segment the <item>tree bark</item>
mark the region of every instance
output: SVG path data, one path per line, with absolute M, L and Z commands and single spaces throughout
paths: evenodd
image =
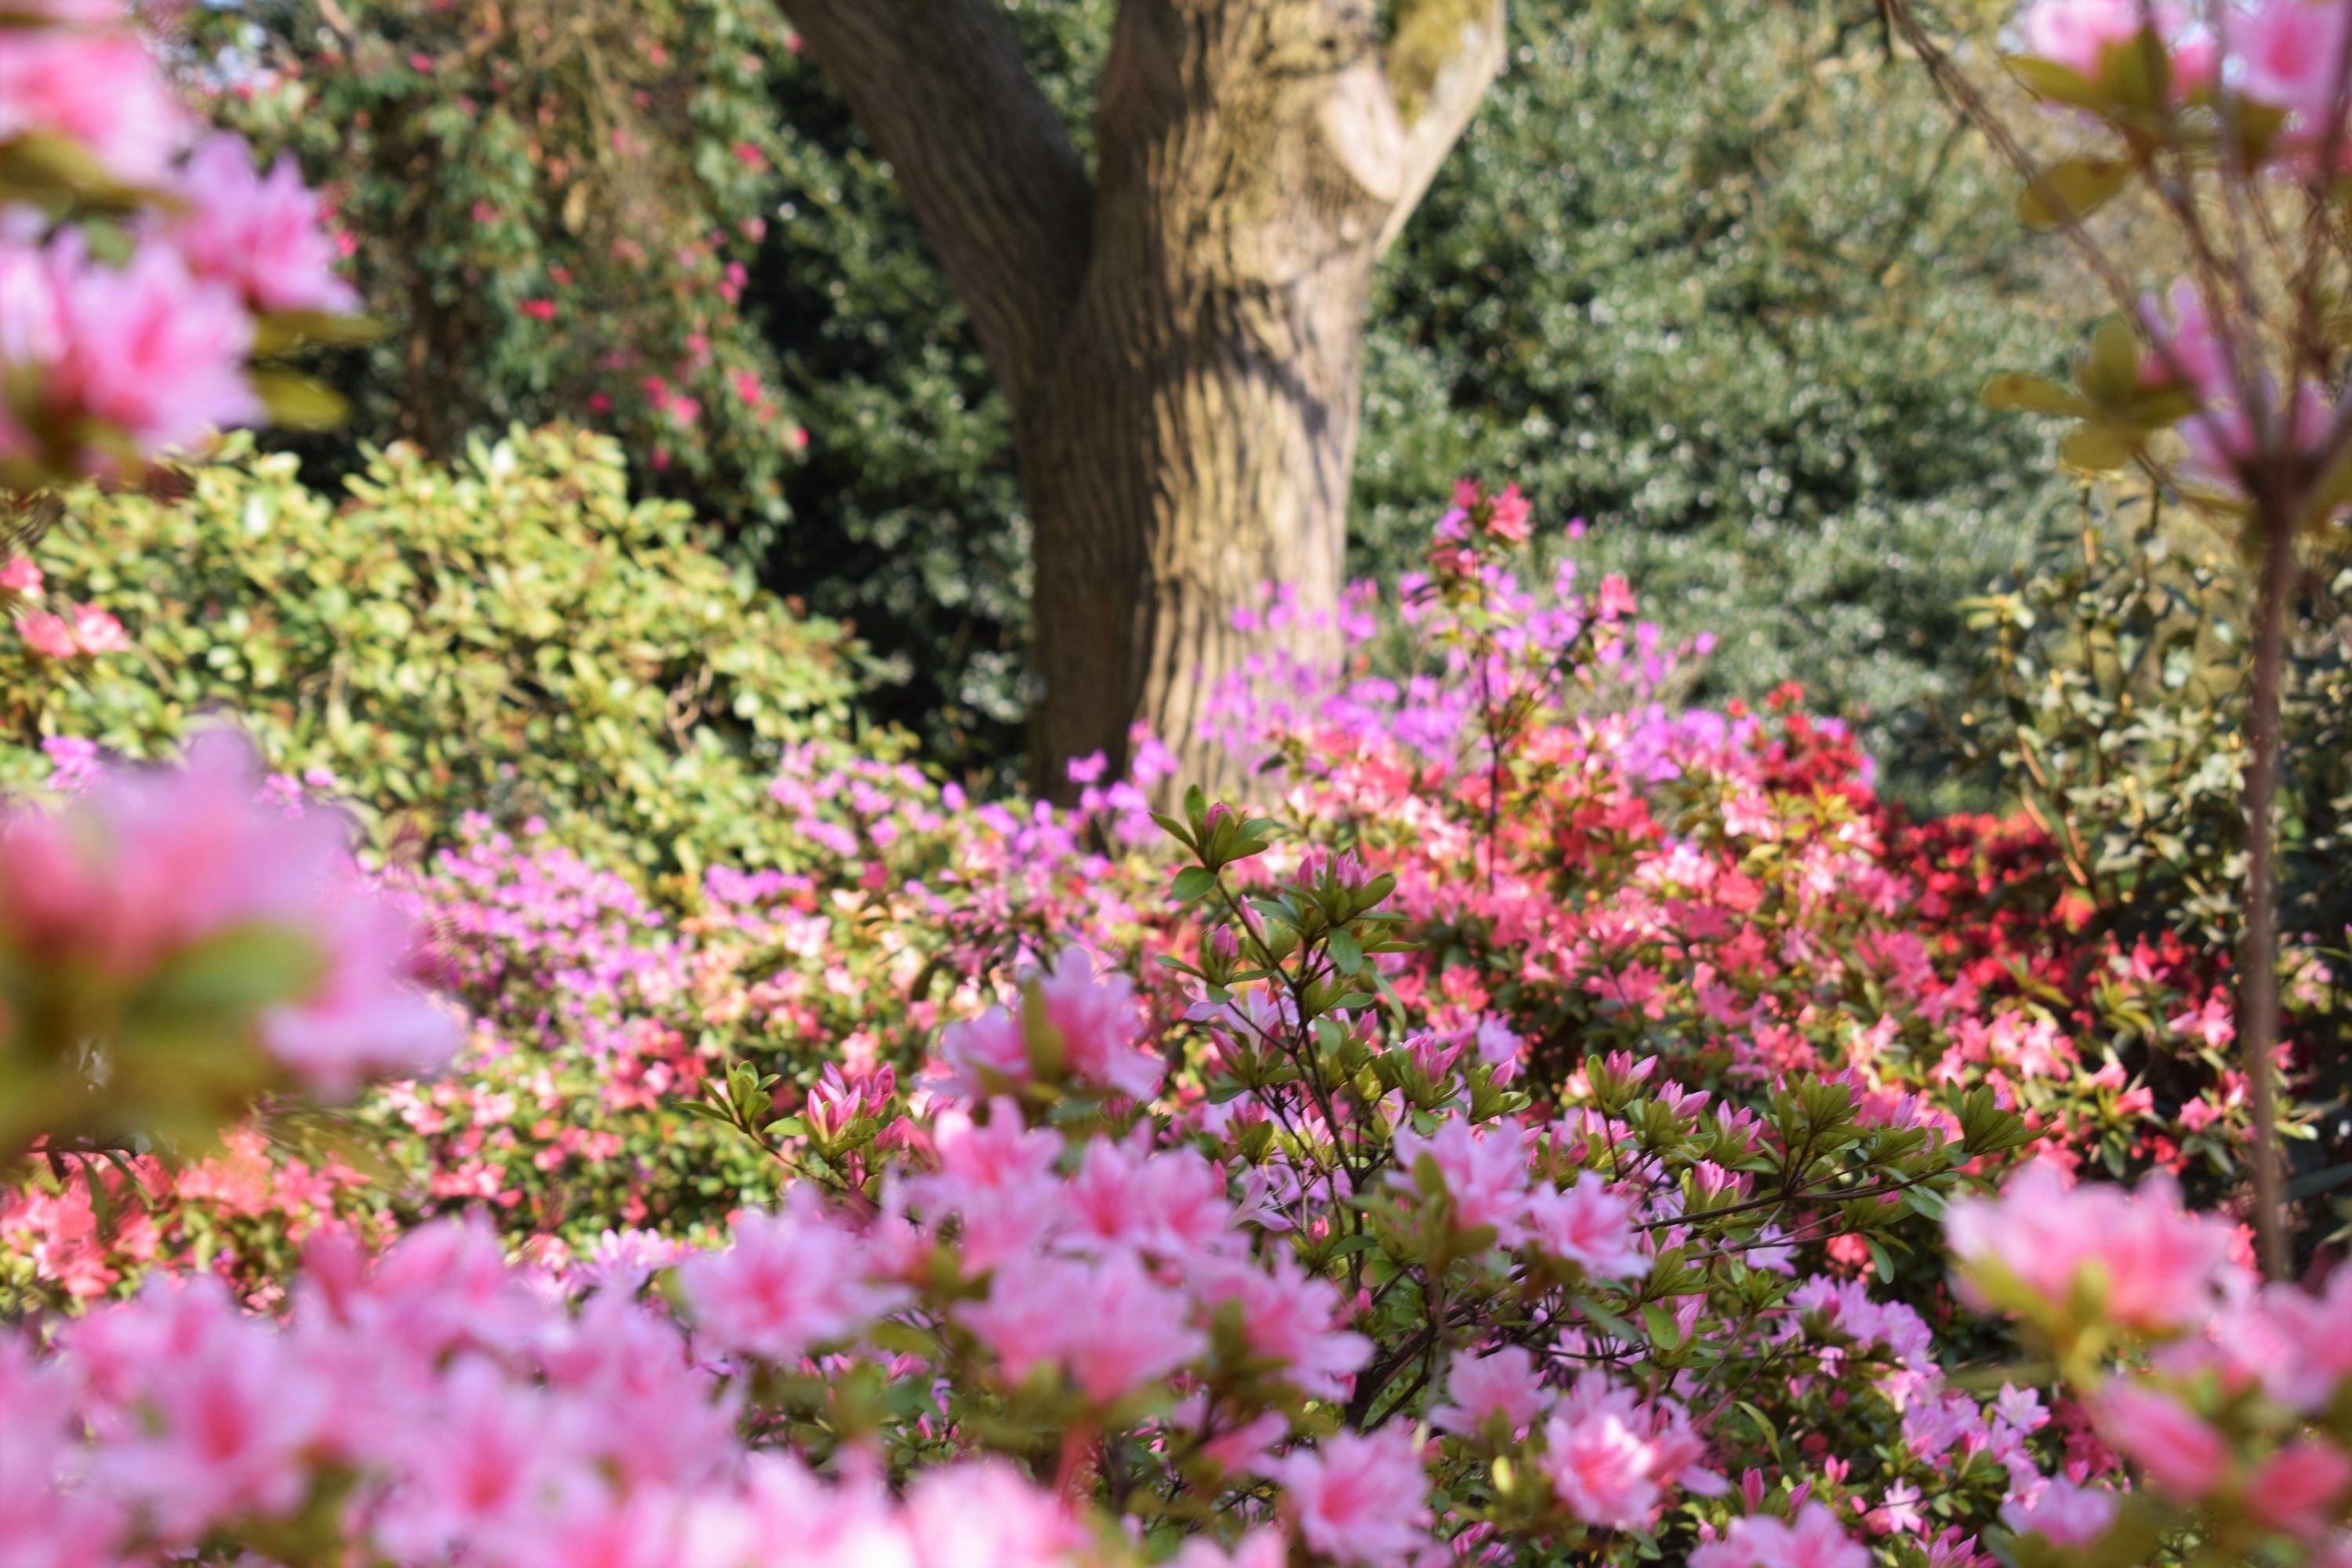
M 988 0 L 797 0 L 792 12 L 810 47 L 896 170 L 919 221 L 967 307 L 1013 415 L 1016 455 L 1034 532 L 1033 776 L 1041 791 L 1066 796 L 1068 762 L 1099 751 L 1123 767 L 1131 727 L 1145 728 L 1178 754 L 1181 784 L 1229 782 L 1235 761 L 1202 731 L 1213 695 L 1234 681 L 1282 681 L 1285 659 L 1325 660 L 1336 654 L 1363 315 L 1371 271 L 1467 121 L 1503 59 L 1503 0 L 1402 0 L 1385 37 L 1368 0 L 1123 0 L 1095 108 L 1099 171 L 1089 186 Z M 1284 612 L 1265 616 L 1261 584 L 1280 584 Z

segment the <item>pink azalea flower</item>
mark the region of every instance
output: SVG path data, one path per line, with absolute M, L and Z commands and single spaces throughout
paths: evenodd
M 1093 1263 L 1051 1259 L 1030 1268 L 999 1271 L 988 1300 L 963 1312 L 963 1321 L 999 1357 L 1008 1381 L 1019 1382 L 1036 1365 L 1051 1361 L 1065 1366 L 1076 1388 L 1095 1404 L 1110 1404 L 1198 1358 L 1207 1349 L 1207 1338 L 1189 1325 L 1182 1297 L 1152 1280 L 1134 1257 L 1120 1253 Z M 1073 1302 L 1086 1302 L 1086 1310 L 1073 1311 Z
M 187 142 L 192 127 L 146 47 L 127 31 L 27 28 L 0 28 L 0 142 L 37 133 L 60 137 L 86 147 L 115 179 L 136 184 L 160 184 L 168 178 L 170 160 Z
M 0 565 L 0 589 L 28 598 L 38 598 L 43 591 L 44 575 L 39 567 L 28 558 L 16 555 Z
M 74 608 L 72 625 L 73 642 L 82 654 L 93 656 L 129 651 L 131 644 L 121 623 L 113 615 L 96 606 L 84 605 Z
M 2013 1500 L 2003 1504 L 2000 1514 L 2004 1524 L 2020 1534 L 2038 1532 L 2056 1546 L 2085 1545 L 2101 1536 L 2114 1521 L 2117 1505 L 2114 1493 L 2103 1489 L 2078 1486 L 2062 1478 L 2042 1483 L 2038 1496 L 2029 1504 Z
M 254 309 L 262 312 L 301 310 L 343 313 L 358 308 L 357 291 L 335 274 L 335 249 L 324 226 L 324 205 L 305 184 L 292 160 L 281 157 L 265 176 L 257 173 L 249 146 L 236 134 L 222 132 L 203 141 L 181 172 L 177 189 L 186 209 L 167 222 L 163 232 L 196 277 L 228 285 Z
M 227 288 L 192 278 L 175 251 L 151 237 L 120 268 L 89 258 L 75 236 L 67 235 L 37 253 L 0 241 L 0 363 L 36 373 L 39 404 L 47 417 L 63 425 L 87 417 L 114 426 L 144 456 L 187 442 L 212 428 L 253 420 L 262 413 L 244 368 L 253 330 L 241 300 Z M 112 459 L 91 451 L 80 459 L 102 472 Z M 11 428 L 6 444 L 22 451 L 26 433 Z
M 2345 6 L 2322 0 L 2264 0 L 2249 14 L 2233 15 L 2230 24 L 2230 43 L 2242 63 L 2242 76 L 2235 87 L 2247 98 L 2295 112 L 2309 130 L 2324 123 L 2331 112 L 2340 115 L 2342 107 L 2331 103 L 2343 47 Z
M 1661 1491 L 1651 1475 L 1655 1456 L 1651 1445 L 1611 1411 L 1578 1422 L 1555 1415 L 1546 1426 L 1547 1447 L 1542 1463 L 1562 1504 L 1584 1522 L 1613 1529 L 1631 1529 L 1644 1526 L 1659 1500 Z
M 2246 1484 L 2246 1503 L 2255 1514 L 2276 1528 L 2309 1540 L 2323 1534 L 2334 1520 L 2337 1504 L 2352 1486 L 2352 1459 L 2324 1441 L 2306 1439 L 2290 1443 L 2261 1466 Z
M 1450 1363 L 1446 1387 L 1449 1403 L 1431 1415 L 1432 1426 L 1466 1437 L 1481 1432 L 1491 1415 L 1501 1415 L 1510 1434 L 1524 1434 L 1549 1402 L 1551 1393 L 1541 1384 L 1532 1353 L 1523 1347 L 1507 1346 L 1487 1356 L 1456 1355 Z
M 1871 1568 L 1872 1553 L 1844 1534 L 1831 1510 L 1821 1502 L 1807 1502 L 1791 1523 L 1765 1514 L 1733 1520 L 1721 1540 L 1702 1545 L 1690 1552 L 1689 1568 Z
M 2207 1496 L 2219 1484 L 2230 1462 L 2227 1441 L 2208 1424 L 2170 1396 L 2125 1383 L 2111 1388 L 2101 1396 L 2096 1410 L 2100 1433 L 2116 1450 L 2137 1464 L 2158 1487 L 2192 1501 Z
M 1999 1199 L 1964 1198 L 1952 1203 L 1946 1232 L 1959 1262 L 1961 1291 L 1974 1305 L 1990 1304 L 1974 1274 L 1984 1268 L 2000 1269 L 2046 1302 L 2062 1304 L 2071 1297 L 2078 1275 L 2095 1270 L 2103 1284 L 2106 1315 L 2124 1326 L 2157 1333 L 2186 1328 L 2204 1320 L 2212 1310 L 2231 1258 L 2231 1231 L 2219 1221 L 2184 1213 L 2169 1178 L 2152 1175 L 2134 1193 L 2105 1184 L 2070 1184 L 2064 1173 L 2047 1162 L 2033 1162 L 2012 1178 Z
M 1529 1182 L 1527 1161 L 1517 1129 L 1489 1133 L 1474 1131 L 1465 1121 L 1454 1119 L 1425 1138 L 1409 1129 L 1400 1129 L 1394 1136 L 1395 1159 L 1401 1169 L 1390 1176 L 1391 1184 L 1407 1191 L 1414 1190 L 1423 1156 L 1432 1162 L 1453 1205 L 1455 1222 L 1464 1229 L 1492 1226 L 1506 1244 L 1516 1239 L 1520 1231 L 1520 1216 L 1527 1205 Z
M 725 1251 L 691 1258 L 677 1268 L 679 1286 L 704 1341 L 714 1347 L 778 1363 L 794 1363 L 818 1344 L 849 1338 L 905 1300 L 902 1289 L 865 1280 L 857 1239 L 822 1213 L 813 1188 L 797 1185 L 782 1211 L 745 1215 L 736 1225 L 732 1245 Z
M 37 653 L 50 658 L 70 658 L 78 656 L 81 650 L 74 637 L 71 625 L 62 616 L 46 611 L 37 611 L 16 617 L 16 629 L 27 647 Z
M 1235 1300 L 1241 1303 L 1244 1338 L 1253 1352 L 1282 1363 L 1289 1381 L 1310 1398 L 1336 1399 L 1345 1391 L 1346 1380 L 1370 1360 L 1372 1343 L 1362 1335 L 1342 1328 L 1339 1289 L 1329 1280 L 1306 1273 L 1291 1251 L 1276 1251 L 1267 1268 L 1242 1258 L 1201 1263 L 1194 1288 L 1205 1306 Z
M 906 1521 L 919 1568 L 976 1568 L 1002 1563 L 1010 1568 L 1049 1568 L 1078 1563 L 1088 1542 L 1087 1531 L 1055 1499 L 999 1461 L 952 1466 L 925 1475 L 908 1490 Z
M 364 1079 L 423 1074 L 449 1060 L 465 1033 L 459 1018 L 405 982 L 415 937 L 409 918 L 391 904 L 354 888 L 310 928 L 329 955 L 324 975 L 310 995 L 271 1010 L 262 1020 L 262 1040 L 271 1055 L 313 1093 L 331 1098 L 347 1097 Z
M 2095 81 L 2101 74 L 2104 50 L 2134 38 L 2144 25 L 2143 0 L 2038 0 L 2022 13 L 2021 23 L 2028 54 L 2074 70 L 2086 80 Z
M 1630 1202 L 1612 1191 L 1599 1173 L 1580 1171 L 1574 1185 L 1562 1190 L 1538 1191 L 1527 1205 L 1524 1235 L 1528 1244 L 1543 1253 L 1580 1265 L 1595 1279 L 1637 1279 L 1648 1271 L 1651 1260 L 1642 1247 L 1642 1232 L 1634 1224 Z
M 191 1542 L 214 1525 L 238 1514 L 275 1515 L 292 1510 L 308 1489 L 306 1451 L 323 1428 L 330 1392 L 294 1363 L 278 1337 L 263 1323 L 232 1318 L 214 1318 L 202 1336 L 168 1369 L 154 1365 L 142 1406 L 142 1434 L 107 1450 L 107 1478 L 150 1510 L 168 1540 Z
M 1342 1430 L 1323 1440 L 1316 1449 L 1296 1452 L 1271 1462 L 1268 1468 L 1287 1489 L 1286 1510 L 1305 1542 L 1313 1550 L 1339 1562 L 1377 1568 L 1414 1561 L 1424 1541 L 1422 1531 L 1433 1518 L 1426 1505 L 1427 1481 L 1409 1431 L 1394 1424 L 1368 1436 Z

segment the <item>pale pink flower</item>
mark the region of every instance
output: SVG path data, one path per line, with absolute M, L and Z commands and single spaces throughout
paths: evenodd
M 731 1247 L 723 1251 L 692 1258 L 678 1267 L 677 1281 L 705 1343 L 776 1363 L 793 1363 L 822 1343 L 848 1339 L 904 1301 L 901 1288 L 866 1280 L 858 1239 L 823 1213 L 813 1189 L 796 1185 L 782 1211 L 745 1215 L 736 1225 Z
M 0 565 L 0 589 L 27 598 L 37 598 L 41 595 L 45 579 L 41 569 L 27 557 L 15 556 Z
M 1427 1138 L 1403 1127 L 1394 1136 L 1394 1153 L 1400 1171 L 1390 1175 L 1391 1184 L 1406 1191 L 1415 1190 L 1423 1156 L 1432 1162 L 1452 1203 L 1456 1224 L 1465 1229 L 1492 1226 L 1507 1245 L 1518 1236 L 1529 1183 L 1526 1156 L 1517 1127 L 1491 1133 L 1475 1132 L 1462 1120 L 1447 1121 Z
M 2023 12 L 2020 22 L 2028 54 L 2071 69 L 2089 81 L 2099 79 L 2104 50 L 2137 37 L 2144 23 L 2143 0 L 2037 0 Z
M 1244 1338 L 1253 1352 L 1282 1363 L 1288 1381 L 1310 1397 L 1334 1399 L 1344 1392 L 1346 1379 L 1370 1361 L 1372 1343 L 1362 1335 L 1341 1328 L 1341 1301 L 1339 1288 L 1329 1280 L 1306 1273 L 1293 1254 L 1286 1249 L 1276 1252 L 1266 1268 L 1243 1258 L 1206 1260 L 1195 1265 L 1193 1289 L 1205 1306 L 1235 1300 L 1241 1304 Z
M 353 886 L 309 931 L 327 951 L 326 973 L 309 995 L 270 1010 L 261 1020 L 263 1044 L 272 1056 L 313 1094 L 342 1099 L 370 1078 L 416 1076 L 447 1063 L 466 1033 L 459 1017 L 405 982 L 415 936 L 411 921 L 393 905 Z
M 1552 1257 L 1580 1265 L 1589 1276 L 1598 1279 L 1636 1279 L 1649 1271 L 1650 1258 L 1642 1247 L 1642 1231 L 1635 1226 L 1631 1203 L 1612 1191 L 1599 1173 L 1580 1171 L 1573 1186 L 1559 1190 L 1538 1190 L 1527 1205 L 1524 1235 L 1528 1245 Z
M 1754 1515 L 1732 1521 L 1721 1540 L 1697 1546 L 1689 1555 L 1689 1568 L 1871 1568 L 1872 1553 L 1844 1534 L 1831 1509 L 1819 1502 L 1807 1502 L 1791 1523 L 1769 1515 Z
M 1175 1557 L 1170 1560 L 1169 1568 L 1285 1568 L 1289 1560 L 1287 1543 L 1278 1531 L 1269 1528 L 1249 1531 L 1229 1552 L 1206 1537 L 1194 1536 L 1186 1542 Z
M 1613 1529 L 1637 1529 L 1647 1522 L 1659 1500 L 1661 1491 L 1651 1474 L 1655 1458 L 1652 1446 L 1613 1413 L 1605 1412 L 1574 1423 L 1557 1415 L 1546 1424 L 1547 1448 L 1541 1463 L 1564 1507 L 1584 1522 Z
M 905 1519 L 919 1568 L 1052 1568 L 1078 1562 L 1090 1539 L 1085 1528 L 1053 1497 L 1000 1461 L 950 1466 L 925 1475 L 909 1489 Z
M 2021 1534 L 2037 1532 L 2058 1546 L 2085 1545 L 2100 1537 L 2113 1521 L 2117 1507 L 2115 1494 L 2104 1489 L 2078 1486 L 2060 1477 L 2042 1484 L 2038 1494 L 2029 1505 L 2013 1500 L 2003 1504 L 2000 1513 L 2005 1526 Z
M 2168 1395 L 2127 1384 L 2118 1384 L 2101 1395 L 2095 1410 L 2101 1436 L 2122 1455 L 2135 1462 L 2158 1487 L 2188 1500 L 2198 1500 L 2215 1489 L 2229 1465 L 2227 1441 L 2206 1422 Z
M 997 1273 L 989 1300 L 962 1312 L 963 1321 L 998 1356 L 1008 1382 L 1020 1382 L 1035 1366 L 1050 1361 L 1065 1367 L 1079 1391 L 1096 1404 L 1110 1404 L 1198 1358 L 1207 1348 L 1207 1339 L 1187 1322 L 1183 1297 L 1153 1280 L 1131 1255 L 1116 1254 L 1093 1263 L 1057 1259 Z
M 1066 949 L 1054 971 L 1036 979 L 1046 1021 L 1060 1031 L 1068 1071 L 1083 1081 L 1144 1101 L 1157 1091 L 1166 1070 L 1159 1057 L 1140 1047 L 1144 1028 L 1132 982 L 1123 973 L 1111 972 L 1097 975 L 1093 960 L 1081 950 Z
M 277 1334 L 266 1323 L 215 1317 L 194 1344 L 167 1365 L 152 1366 L 137 1434 L 104 1450 L 105 1479 L 152 1515 L 168 1540 L 189 1542 L 233 1515 L 280 1515 L 299 1504 L 309 1488 L 308 1449 L 322 1432 L 331 1392 L 295 1363 Z
M 1339 1562 L 1379 1568 L 1412 1562 L 1425 1542 L 1423 1531 L 1433 1517 L 1426 1504 L 1427 1482 L 1410 1433 L 1396 1424 L 1369 1435 L 1342 1431 L 1322 1440 L 1318 1447 L 1271 1460 L 1267 1468 L 1286 1488 L 1286 1510 L 1304 1541 L 1313 1550 Z
M 281 157 L 266 176 L 256 173 L 251 150 L 242 137 L 222 132 L 204 141 L 180 174 L 177 191 L 186 208 L 168 221 L 163 231 L 197 277 L 228 284 L 256 310 L 346 312 L 358 307 L 358 295 L 334 270 L 335 249 L 325 229 L 323 203 L 307 187 L 290 159 Z
M 1097 976 L 1092 959 L 1074 947 L 1066 951 L 1054 970 L 1027 980 L 1036 990 L 1044 1023 L 1058 1034 L 1063 1069 L 1072 1079 L 1141 1101 L 1157 1091 L 1166 1068 L 1159 1058 L 1139 1046 L 1144 1026 L 1130 979 L 1115 972 Z M 1021 1007 L 996 1007 L 979 1017 L 952 1026 L 942 1034 L 940 1051 L 946 1088 L 963 1098 L 976 1100 L 1009 1084 L 1029 1081 L 1036 1076 Z
M 93 656 L 129 651 L 132 645 L 119 620 L 111 614 L 94 605 L 84 605 L 73 608 L 72 635 L 75 645 L 82 654 Z
M 1502 1415 L 1506 1428 L 1514 1436 L 1526 1432 L 1550 1400 L 1550 1393 L 1540 1382 L 1532 1353 L 1521 1346 L 1507 1346 L 1486 1356 L 1456 1355 L 1450 1364 L 1446 1387 L 1449 1403 L 1430 1415 L 1434 1427 L 1466 1436 L 1481 1432 L 1491 1415 Z
M 2053 1306 L 2067 1301 L 2081 1274 L 2095 1271 L 2102 1285 L 2106 1313 L 2116 1323 L 2157 1333 L 2190 1327 L 2210 1314 L 2230 1260 L 2232 1236 L 2226 1224 L 2181 1211 L 2175 1185 L 2162 1175 L 2147 1178 L 2135 1194 L 2107 1184 L 2070 1184 L 2066 1175 L 2048 1162 L 2035 1162 L 2012 1178 L 1999 1199 L 1962 1198 L 1952 1203 L 1946 1231 L 1959 1262 L 1961 1291 L 1974 1305 L 1993 1305 L 1978 1277 L 1997 1269 Z

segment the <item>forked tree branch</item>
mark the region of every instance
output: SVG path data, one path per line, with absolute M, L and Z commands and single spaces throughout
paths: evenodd
M 1380 237 L 1377 248 L 1382 253 L 1392 244 L 1504 65 L 1506 44 L 1506 0 L 1400 0 L 1391 37 L 1385 47 L 1385 74 L 1403 136 L 1397 153 L 1401 176 L 1396 202 Z

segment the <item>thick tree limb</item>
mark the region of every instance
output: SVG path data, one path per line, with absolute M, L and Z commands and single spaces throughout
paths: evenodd
M 788 0 L 789 16 L 866 132 L 886 158 L 953 289 L 968 310 L 992 374 L 1018 413 L 1078 291 L 1090 250 L 1092 193 L 1085 170 L 1053 109 L 1030 76 L 1014 40 L 992 0 Z
M 1403 136 L 1396 155 L 1401 174 L 1398 199 L 1380 236 L 1377 250 L 1384 254 L 1417 205 L 1441 163 L 1466 127 L 1506 59 L 1506 0 L 1401 0 L 1392 33 L 1385 50 L 1387 80 Z

